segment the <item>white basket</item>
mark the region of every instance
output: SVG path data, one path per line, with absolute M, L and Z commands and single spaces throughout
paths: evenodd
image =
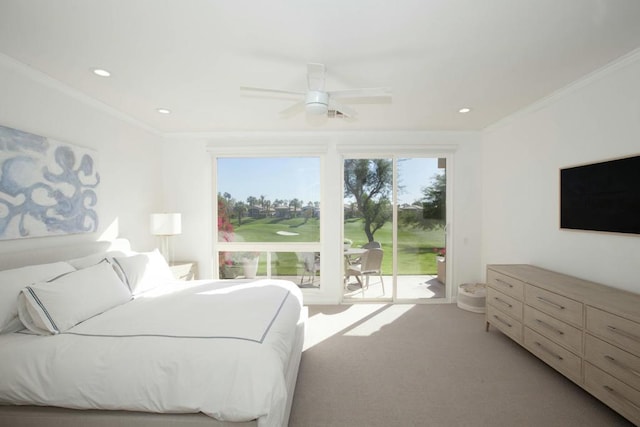
M 462 309 L 477 313 L 485 313 L 486 309 L 486 285 L 483 283 L 466 283 L 459 286 L 457 298 L 457 306 Z

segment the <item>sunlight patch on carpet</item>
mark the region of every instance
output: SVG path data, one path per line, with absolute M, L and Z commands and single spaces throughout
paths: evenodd
M 355 327 L 344 333 L 345 336 L 358 336 L 363 337 L 370 336 L 380 331 L 385 326 L 391 324 L 415 306 L 412 304 L 400 304 L 398 305 L 390 305 L 384 310 L 379 311 L 378 313 L 357 325 Z

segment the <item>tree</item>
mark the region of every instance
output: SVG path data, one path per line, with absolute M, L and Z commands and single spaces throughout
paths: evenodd
M 391 219 L 392 213 L 389 196 L 392 189 L 392 160 L 380 159 L 349 159 L 345 161 L 344 174 L 344 197 L 354 197 L 358 213 L 362 216 L 364 222 L 363 228 L 369 242 L 374 241 L 374 235 L 376 231 L 383 227 L 385 223 Z
M 247 212 L 247 207 L 245 203 L 241 201 L 236 203 L 234 207 L 234 211 L 237 213 L 238 219 L 238 225 L 240 226 L 242 223 L 242 219 L 243 215 Z
M 225 208 L 227 217 L 231 218 L 232 214 L 233 208 L 235 202 L 232 198 L 231 194 L 227 192 L 226 191 L 223 195 L 225 203 Z
M 403 216 L 401 220 L 405 224 L 417 226 L 426 229 L 432 229 L 443 226 L 446 221 L 446 174 L 437 174 L 433 176 L 431 185 L 422 188 L 423 197 L 418 202 L 413 204 L 421 203 L 422 207 L 422 215 L 415 216 L 411 215 Z
M 293 198 L 289 203 L 289 207 L 293 207 L 293 217 L 296 217 L 297 215 L 297 209 L 302 207 L 302 201 L 296 198 Z
M 270 215 L 270 209 L 272 204 L 270 200 L 266 199 L 264 202 L 263 209 L 264 207 L 264 213 L 265 217 L 269 217 Z

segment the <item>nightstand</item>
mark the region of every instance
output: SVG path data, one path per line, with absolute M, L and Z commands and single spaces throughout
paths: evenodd
M 193 280 L 197 279 L 197 273 L 198 275 L 197 266 L 197 262 L 193 261 L 174 261 L 169 264 L 170 268 L 176 279 L 181 280 Z

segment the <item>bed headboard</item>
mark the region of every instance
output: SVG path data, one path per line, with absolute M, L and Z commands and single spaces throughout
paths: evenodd
M 131 250 L 130 243 L 127 239 L 117 239 L 112 241 L 107 241 L 85 242 L 70 245 L 46 247 L 14 252 L 4 253 L 0 255 L 0 270 L 12 269 L 29 265 L 41 264 L 67 260 L 84 256 L 95 253 L 110 251 L 120 251 L 127 252 Z

